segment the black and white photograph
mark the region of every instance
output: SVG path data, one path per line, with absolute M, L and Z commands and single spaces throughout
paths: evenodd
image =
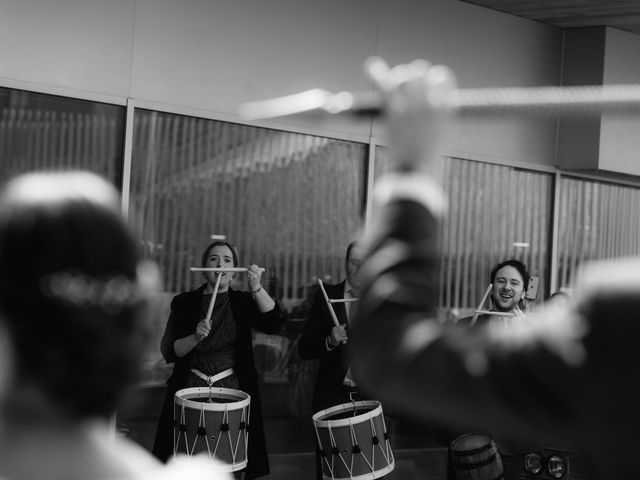
M 607 480 L 640 479 L 640 389 L 635 380 L 640 363 L 640 0 L 0 0 L 0 480 Z

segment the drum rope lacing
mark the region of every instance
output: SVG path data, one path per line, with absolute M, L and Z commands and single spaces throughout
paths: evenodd
M 215 457 L 218 450 L 220 439 L 223 433 L 226 433 L 232 458 L 232 465 L 236 466 L 241 437 L 243 438 L 246 453 L 248 446 L 248 430 L 250 411 L 250 407 L 241 410 L 241 415 L 237 438 L 234 446 L 229 427 L 229 409 L 225 406 L 219 432 L 216 438 L 216 442 L 212 453 L 206 429 L 205 403 L 201 403 L 198 426 L 198 433 L 190 447 L 186 430 L 186 422 L 185 405 L 181 403 L 180 410 L 180 422 L 176 439 L 176 430 L 174 427 L 174 443 L 173 448 L 174 456 L 177 455 L 181 437 L 184 436 L 184 440 L 185 450 L 188 456 L 193 456 L 200 436 L 204 437 L 208 453 L 210 457 Z M 209 392 L 209 399 L 211 395 L 214 389 L 210 387 Z
M 383 415 L 381 419 L 384 431 L 382 443 L 380 441 L 373 418 L 368 418 L 373 446 L 371 452 L 371 461 L 369 461 L 364 453 L 359 446 L 356 432 L 353 423 L 349 425 L 352 447 L 350 464 L 348 465 L 340 451 L 331 427 L 330 422 L 327 426 L 331 445 L 331 452 L 321 449 L 321 456 L 328 469 L 332 479 L 335 479 L 335 458 L 337 455 L 349 474 L 349 478 L 353 478 L 354 472 L 354 459 L 356 455 L 360 455 L 367 465 L 373 477 L 371 478 L 376 478 L 375 457 L 376 445 L 388 466 L 395 462 L 394 456 L 389 444 L 386 423 Z M 314 425 L 318 445 L 322 447 L 322 444 L 317 425 Z M 356 402 L 352 401 L 354 412 L 356 408 Z M 326 457 L 331 456 L 331 461 Z M 381 443 L 385 444 L 384 449 Z

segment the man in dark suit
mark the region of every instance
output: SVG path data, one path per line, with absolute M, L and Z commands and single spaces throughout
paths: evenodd
M 418 62 L 390 70 L 379 61 L 368 64 L 369 75 L 380 87 L 386 105 L 392 147 L 399 146 L 393 154 L 395 173 L 378 183 L 375 194 L 379 214 L 367 236 L 360 304 L 354 324 L 352 366 L 360 382 L 379 398 L 423 420 L 446 422 L 457 427 L 499 431 L 518 438 L 558 434 L 584 453 L 589 478 L 636 478 L 640 393 L 637 378 L 640 298 L 640 261 L 629 261 L 614 267 L 600 266 L 576 288 L 577 295 L 571 308 L 550 308 L 516 328 L 471 329 L 440 324 L 435 317 L 438 256 L 438 223 L 447 210 L 439 187 L 438 162 L 443 152 L 442 135 L 449 130 L 448 117 L 456 98 L 452 73 L 447 69 Z
M 353 395 L 358 393 L 357 385 L 350 374 L 347 345 L 350 330 L 349 323 L 353 303 L 334 303 L 333 308 L 340 324 L 335 326 L 322 292 L 318 290 L 308 317 L 305 329 L 299 343 L 299 354 L 304 360 L 321 359 L 313 395 L 312 406 L 314 412 L 343 403 L 352 401 Z M 359 294 L 360 281 L 359 270 L 363 250 L 353 241 L 348 245 L 345 258 L 346 279 L 336 285 L 324 287 L 330 299 L 357 298 Z
M 316 380 L 312 402 L 313 413 L 333 406 L 361 399 L 360 391 L 351 374 L 348 355 L 349 325 L 352 303 L 332 303 L 339 325 L 335 325 L 322 292 L 318 291 L 309 314 L 305 329 L 298 345 L 300 355 L 304 360 L 321 359 Z M 359 294 L 360 280 L 359 270 L 362 256 L 362 249 L 353 241 L 348 245 L 345 258 L 346 279 L 335 285 L 325 287 L 328 297 L 332 299 L 349 298 L 357 298 Z M 322 473 L 319 452 L 316 450 L 316 466 L 318 479 L 322 479 Z

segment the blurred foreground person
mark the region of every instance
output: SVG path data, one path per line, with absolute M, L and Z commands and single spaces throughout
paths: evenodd
M 571 306 L 542 307 L 533 320 L 507 328 L 472 329 L 439 324 L 435 315 L 438 265 L 438 225 L 446 210 L 440 183 L 443 137 L 450 132 L 455 83 L 451 70 L 421 61 L 389 69 L 379 59 L 368 63 L 368 73 L 384 94 L 395 171 L 379 181 L 374 194 L 380 208 L 367 237 L 360 305 L 354 325 L 352 367 L 362 384 L 383 400 L 421 419 L 461 428 L 500 432 L 518 438 L 558 435 L 585 454 L 586 473 L 591 478 L 637 478 L 637 433 L 640 429 L 640 390 L 634 380 L 640 356 L 636 345 L 640 336 L 640 324 L 637 320 L 640 302 L 640 261 L 628 261 L 619 267 L 599 266 L 585 277 Z
M 136 377 L 145 337 L 140 315 L 149 291 L 156 283 L 155 269 L 141 263 L 136 241 L 121 218 L 119 196 L 112 186 L 92 173 L 38 173 L 21 176 L 10 182 L 0 195 L 0 325 L 6 328 L 12 345 L 14 368 L 9 390 L 1 399 L 2 411 L 0 431 L 0 478 L 15 480 L 33 480 L 219 479 L 226 478 L 208 458 L 188 462 L 184 459 L 165 467 L 141 448 L 124 439 L 109 440 L 108 421 L 123 393 Z

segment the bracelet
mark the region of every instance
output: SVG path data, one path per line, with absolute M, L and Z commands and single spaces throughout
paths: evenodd
M 254 291 L 255 290 L 251 290 L 251 294 L 254 296 L 263 289 L 262 285 L 260 285 L 260 287 Z

